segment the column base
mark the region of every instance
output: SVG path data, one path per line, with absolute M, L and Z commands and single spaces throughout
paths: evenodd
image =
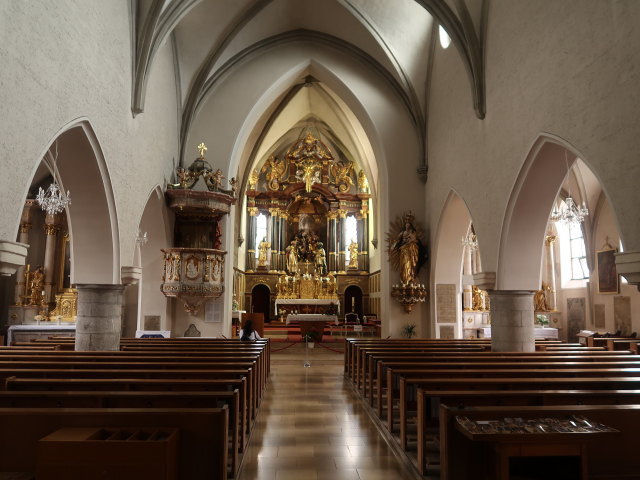
M 489 292 L 491 307 L 491 324 L 492 352 L 531 352 L 535 350 L 533 291 L 511 290 L 494 290 Z

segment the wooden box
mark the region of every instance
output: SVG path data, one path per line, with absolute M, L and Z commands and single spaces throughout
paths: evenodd
M 86 427 L 84 428 L 62 428 L 38 441 L 38 454 L 36 468 L 36 479 L 41 480 L 82 480 L 105 479 L 132 480 L 150 480 L 154 479 L 171 480 L 177 479 L 177 470 L 178 428 L 106 428 Z

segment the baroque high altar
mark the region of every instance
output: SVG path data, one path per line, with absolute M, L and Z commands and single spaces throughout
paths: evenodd
M 246 191 L 247 218 L 246 231 L 246 304 L 251 301 L 251 289 L 261 283 L 267 285 L 271 293 L 271 301 L 283 299 L 343 299 L 345 288 L 354 285 L 358 287 L 365 303 L 368 297 L 369 257 L 369 220 L 371 195 L 367 178 L 363 169 L 345 155 L 333 153 L 323 141 L 308 131 L 296 141 L 283 150 L 273 152 L 250 174 Z M 356 310 L 346 305 L 343 313 Z M 368 311 L 368 305 L 361 309 Z

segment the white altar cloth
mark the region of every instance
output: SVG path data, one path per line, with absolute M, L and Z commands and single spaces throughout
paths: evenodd
M 534 339 L 549 339 L 558 340 L 558 328 L 539 328 L 535 327 L 534 330 Z M 491 327 L 482 327 L 478 329 L 484 338 L 491 338 Z
M 293 322 L 320 322 L 318 321 L 331 322 L 336 324 L 338 323 L 338 319 L 337 315 L 311 314 L 287 314 L 286 324 Z
M 75 323 L 71 324 L 67 323 L 63 324 L 59 324 L 52 322 L 48 322 L 45 324 L 36 325 L 38 324 L 15 325 L 9 326 L 7 332 L 7 345 L 11 345 L 15 333 L 22 332 L 26 333 L 28 332 L 67 333 L 72 332 L 75 334 L 76 327 Z
M 278 315 L 278 305 L 328 305 L 333 304 L 337 306 L 339 312 L 340 301 L 336 299 L 275 299 L 275 314 Z

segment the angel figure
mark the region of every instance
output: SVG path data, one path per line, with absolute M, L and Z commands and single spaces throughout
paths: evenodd
M 256 190 L 257 185 L 259 178 L 259 174 L 258 172 L 255 168 L 250 174 L 248 180 L 249 186 L 249 190 Z
M 267 185 L 270 190 L 277 191 L 279 188 L 279 181 L 281 177 L 282 177 L 286 170 L 286 164 L 285 160 L 278 160 L 274 155 L 270 155 L 262 169 L 262 173 L 266 173 Z
M 234 196 L 235 196 L 237 191 L 237 181 L 235 177 L 231 178 L 228 182 L 231 188 L 232 194 Z
M 203 175 L 206 183 L 209 190 L 210 191 L 220 190 L 222 186 L 222 181 L 225 177 L 223 175 L 221 170 L 218 169 L 214 172 L 210 171 Z
M 175 189 L 188 189 L 192 187 L 195 183 L 197 179 L 197 175 L 196 175 L 191 171 L 182 167 L 178 167 L 176 170 L 176 175 L 178 179 L 178 183 L 173 184 L 169 184 L 169 187 Z
M 353 167 L 353 162 L 347 160 L 347 161 L 332 164 L 330 167 L 331 172 L 335 179 L 335 182 L 338 187 L 339 191 L 343 193 L 349 190 L 350 187 L 353 186 L 353 181 L 351 178 L 350 174 Z
M 361 194 L 362 193 L 369 193 L 369 185 L 364 170 L 360 170 L 358 174 L 358 188 Z
M 413 223 L 414 215 L 410 212 L 402 216 L 401 222 L 396 222 L 395 229 L 398 233 L 392 232 L 388 234 L 390 260 L 393 262 L 394 268 L 399 269 L 402 284 L 407 285 L 411 283 L 415 278 L 425 260 L 425 248 L 421 242 L 420 237 Z

